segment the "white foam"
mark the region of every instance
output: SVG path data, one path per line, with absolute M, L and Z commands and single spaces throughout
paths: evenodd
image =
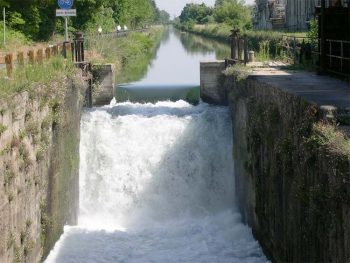
M 214 107 L 204 104 L 193 106 L 183 101 L 176 102 L 161 102 L 154 104 L 112 103 L 108 106 L 87 111 L 82 118 L 81 136 L 80 197 L 80 208 L 79 225 L 75 227 L 66 227 L 65 232 L 51 253 L 46 262 L 201 262 L 267 262 L 257 242 L 253 238 L 250 229 L 241 223 L 241 219 L 235 208 L 231 124 L 228 109 L 224 107 Z

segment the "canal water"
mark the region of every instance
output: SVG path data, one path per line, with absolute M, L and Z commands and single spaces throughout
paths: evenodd
M 45 262 L 71 263 L 76 262 L 179 263 L 267 262 L 258 242 L 252 236 L 251 229 L 241 223 L 241 217 L 236 207 L 232 152 L 232 131 L 229 111 L 227 107 L 219 107 L 201 103 L 197 107 L 179 99 L 185 94 L 184 89 L 196 87 L 199 83 L 199 60 L 214 59 L 220 55 L 213 42 L 191 35 L 170 31 L 168 36 L 163 41 L 146 75 L 138 82 L 130 83 L 124 94 L 132 94 L 134 102 L 126 101 L 118 102 L 112 101 L 110 105 L 85 111 L 81 120 L 80 171 L 80 212 L 78 226 L 66 226 L 64 233 Z M 159 95 L 154 89 L 164 90 L 168 88 L 173 91 Z M 153 96 L 145 95 L 145 91 L 151 89 Z
M 204 39 L 198 36 L 170 29 L 165 33 L 155 58 L 151 63 L 144 77 L 134 82 L 128 83 L 119 83 L 116 88 L 116 93 L 119 101 L 150 102 L 155 102 L 165 100 L 175 101 L 181 99 L 185 99 L 189 91 L 195 89 L 199 90 L 200 76 L 199 65 L 199 61 L 211 61 L 217 59 L 222 59 L 229 57 L 230 51 L 229 46 L 219 42 L 208 39 Z

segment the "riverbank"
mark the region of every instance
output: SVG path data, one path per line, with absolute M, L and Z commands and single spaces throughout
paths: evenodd
M 0 244 L 0 262 L 39 262 L 42 256 L 48 252 L 61 234 L 66 223 L 75 224 L 77 218 L 78 196 L 79 144 L 80 116 L 86 87 L 81 75 L 77 71 L 74 75 L 44 80 L 40 79 L 42 75 L 38 76 L 37 82 L 27 83 L 23 81 L 24 88 L 0 100 L 0 198 L 0 235 L 2 236 Z M 54 58 L 51 63 L 59 63 Z
M 248 30 L 240 32 L 242 33 L 240 34 L 248 39 L 248 43 L 249 49 L 256 52 L 256 59 L 259 61 L 264 61 L 277 59 L 282 60 L 286 59 L 282 46 L 283 44 L 283 36 L 296 37 L 306 37 L 306 33 L 293 33 L 289 32 L 267 31 L 263 31 Z M 229 36 L 232 34 L 231 31 L 233 27 L 226 24 L 210 24 L 189 26 L 182 24 L 177 24 L 176 27 L 180 30 L 206 37 L 229 43 Z
M 118 83 L 122 83 L 131 82 L 141 78 L 145 73 L 150 62 L 155 55 L 157 49 L 166 29 L 162 26 L 155 26 L 143 33 L 132 32 L 125 37 L 120 38 L 108 37 L 104 37 L 92 39 L 87 39 L 87 59 L 93 63 L 91 64 L 114 64 Z
M 79 161 L 80 119 L 87 85 L 81 72 L 70 61 L 57 56 L 40 63 L 29 64 L 16 67 L 11 78 L 6 77 L 6 72 L 1 72 L 0 93 L 0 151 L 0 220 L 0 254 L 0 262 L 39 262 L 51 249 L 63 232 L 64 225 L 68 224 L 73 225 L 77 223 L 77 216 L 79 200 Z M 152 56 L 152 51 L 156 49 L 162 34 L 162 28 L 158 28 L 144 34 L 132 33 L 124 39 L 118 39 L 118 45 L 111 50 L 101 49 L 104 55 L 99 57 L 105 60 L 114 58 L 117 65 L 119 74 L 127 74 L 128 70 L 141 74 L 148 64 Z

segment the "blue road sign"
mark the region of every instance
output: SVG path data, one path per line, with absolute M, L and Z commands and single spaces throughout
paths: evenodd
M 58 0 L 58 4 L 61 9 L 70 9 L 73 5 L 73 0 Z

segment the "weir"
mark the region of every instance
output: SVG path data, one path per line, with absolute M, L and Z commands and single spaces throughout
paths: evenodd
M 214 106 L 204 103 L 195 106 L 181 100 L 176 102 L 160 101 L 153 103 L 122 102 L 114 101 L 109 105 L 85 110 L 82 119 L 80 153 L 80 203 L 79 222 L 77 226 L 67 226 L 63 235 L 45 262 L 218 262 L 267 262 L 259 243 L 253 237 L 250 228 L 243 224 L 237 206 L 232 154 L 232 127 L 228 107 Z M 183 87 L 193 82 L 197 87 L 200 83 L 198 66 L 199 60 L 218 58 L 214 51 L 190 50 L 187 36 L 181 36 L 172 32 L 159 48 L 157 59 L 151 63 L 147 75 L 129 87 L 142 87 L 168 84 Z M 169 54 L 175 58 L 170 61 L 180 61 L 170 69 L 161 65 L 169 61 Z M 151 77 L 157 72 L 162 79 Z M 191 68 L 183 68 L 187 64 Z

